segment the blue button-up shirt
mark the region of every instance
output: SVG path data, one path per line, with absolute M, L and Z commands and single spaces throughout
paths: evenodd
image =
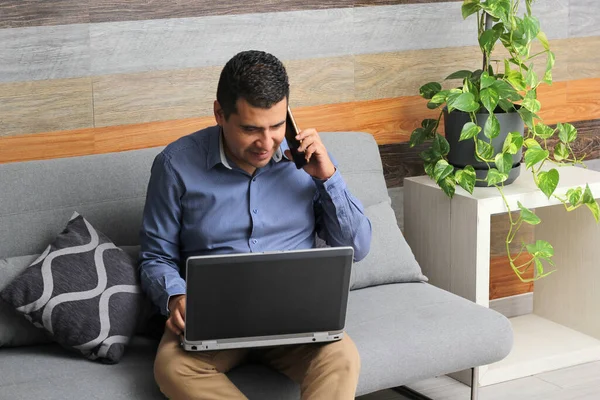
M 154 160 L 148 187 L 141 231 L 141 245 L 140 262 L 142 287 L 163 314 L 168 315 L 168 301 L 171 296 L 185 293 L 184 269 L 186 258 L 196 255 L 256 252 L 314 248 L 316 233 L 331 246 L 353 246 L 355 261 L 365 258 L 369 250 L 371 237 L 371 225 L 359 201 L 351 195 L 338 170 L 326 181 L 316 180 L 298 168 L 282 154 L 287 147 L 285 140 L 267 165 L 251 175 L 239 168 L 225 156 L 220 128 L 216 125 L 184 137 L 167 146 Z

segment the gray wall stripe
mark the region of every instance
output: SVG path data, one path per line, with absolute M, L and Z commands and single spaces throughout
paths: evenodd
M 0 82 L 24 81 L 200 67 L 221 65 L 238 51 L 251 48 L 264 49 L 285 60 L 290 60 L 410 50 L 475 45 L 473 21 L 462 21 L 459 2 L 450 2 L 284 12 L 88 24 L 19 28 L 0 30 Z M 569 0 L 544 0 L 534 4 L 549 38 L 567 38 L 569 31 Z M 599 29 L 594 24 L 588 29 L 571 28 L 572 34 L 585 36 Z M 571 25 L 586 15 L 581 7 L 576 7 L 576 15 Z

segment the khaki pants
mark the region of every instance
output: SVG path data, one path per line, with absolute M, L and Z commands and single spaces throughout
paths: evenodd
M 347 334 L 340 341 L 323 344 L 308 344 L 283 346 L 261 349 L 237 349 L 203 352 L 186 352 L 180 346 L 178 337 L 166 328 L 158 349 L 154 367 L 155 378 L 162 392 L 171 399 L 233 400 L 234 399 L 247 399 L 225 375 L 228 371 L 246 361 L 250 353 L 259 361 L 281 372 L 301 386 L 302 400 L 354 400 L 360 367 L 360 359 L 354 343 Z

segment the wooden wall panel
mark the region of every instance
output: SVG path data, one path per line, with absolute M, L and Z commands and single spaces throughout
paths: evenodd
M 141 73 L 108 75 L 93 78 L 95 127 L 97 127 L 189 118 L 212 115 L 217 86 L 222 66 L 168 71 L 157 71 Z M 354 64 L 351 56 L 308 60 L 292 60 L 284 62 L 290 79 L 291 94 L 290 103 L 291 107 L 301 107 L 315 105 L 354 101 Z
M 0 137 L 20 134 L 73 129 L 93 126 L 93 112 L 91 82 L 91 78 L 78 78 L 74 79 L 55 80 L 35 82 L 23 82 L 0 84 Z
M 0 29 L 25 27 L 30 26 L 57 25 L 83 23 L 89 22 L 89 17 L 88 6 L 89 0 L 4 0 L 0 2 Z
M 491 257 L 490 264 L 490 286 L 489 290 L 490 296 L 490 300 L 512 296 L 532 292 L 534 291 L 534 282 L 526 283 L 521 282 L 512 269 L 508 262 L 507 256 Z M 519 265 L 523 264 L 531 259 L 528 253 L 518 257 L 516 263 Z M 525 273 L 524 278 L 533 278 L 533 266 Z M 511 256 L 515 257 L 516 253 Z
M 425 108 L 425 100 L 417 96 L 396 98 L 357 102 L 340 103 L 296 108 L 294 112 L 300 128 L 314 127 L 321 131 L 363 131 L 373 134 L 379 145 L 407 142 L 413 129 L 419 125 L 422 119 L 436 117 L 437 111 Z M 76 131 L 66 131 L 59 133 L 51 133 L 49 138 L 54 138 L 58 135 L 62 135 L 66 138 L 76 136 L 82 132 L 88 132 L 103 137 L 101 152 L 118 151 L 167 144 L 171 139 L 215 123 L 212 116 L 208 117 L 100 128 L 92 128 Z M 571 121 L 578 117 L 590 121 L 600 118 L 600 105 L 598 100 L 580 101 L 574 105 L 567 101 L 569 91 L 573 89 L 581 96 L 588 96 L 593 98 L 598 90 L 600 78 L 566 83 L 557 83 L 540 93 L 544 106 L 544 114 L 547 124 Z M 28 151 L 28 135 L 20 135 L 10 141 L 0 138 L 0 149 L 10 146 L 16 149 L 15 153 L 4 150 L 0 162 L 8 162 L 29 159 L 52 158 L 57 157 L 51 152 L 38 152 L 34 149 Z M 587 135 L 582 135 L 581 141 L 597 132 L 596 123 L 586 122 Z M 420 171 L 417 161 L 414 157 L 407 160 L 413 164 L 406 166 L 405 171 Z M 409 150 L 406 145 L 402 150 L 388 150 L 403 160 Z M 107 137 L 118 137 L 118 143 L 111 144 Z M 144 140 L 139 140 L 139 132 L 144 132 L 143 136 Z M 34 140 L 43 140 L 43 133 Z M 397 176 L 398 183 L 404 176 Z
M 91 22 L 125 21 L 174 18 L 259 13 L 336 8 L 345 8 L 353 6 L 354 0 L 304 0 L 300 1 L 292 0 L 247 0 L 225 1 L 201 0 L 156 0 L 152 1 L 144 0 L 98 0 L 91 3 L 90 8 L 90 18 Z

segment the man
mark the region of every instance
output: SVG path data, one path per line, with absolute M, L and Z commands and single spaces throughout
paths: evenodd
M 249 355 L 285 374 L 300 384 L 303 399 L 354 399 L 360 366 L 359 355 L 350 337 L 333 343 L 283 346 L 266 349 L 237 349 L 207 352 L 186 352 L 179 345 L 185 322 L 185 273 L 182 268 L 188 256 L 207 254 L 255 252 L 309 248 L 315 247 L 315 232 L 332 246 L 353 245 L 356 261 L 364 258 L 368 252 L 371 238 L 371 226 L 358 200 L 351 195 L 315 129 L 305 129 L 297 136 L 308 163 L 301 171 L 296 168 L 284 138 L 289 91 L 288 79 L 284 66 L 272 55 L 257 50 L 238 53 L 225 66 L 220 77 L 214 109 L 217 126 L 205 129 L 175 141 L 156 157 L 152 168 L 141 232 L 141 280 L 143 288 L 168 319 L 155 361 L 155 378 L 162 392 L 172 399 L 241 399 L 246 398 L 224 374 L 244 361 Z

